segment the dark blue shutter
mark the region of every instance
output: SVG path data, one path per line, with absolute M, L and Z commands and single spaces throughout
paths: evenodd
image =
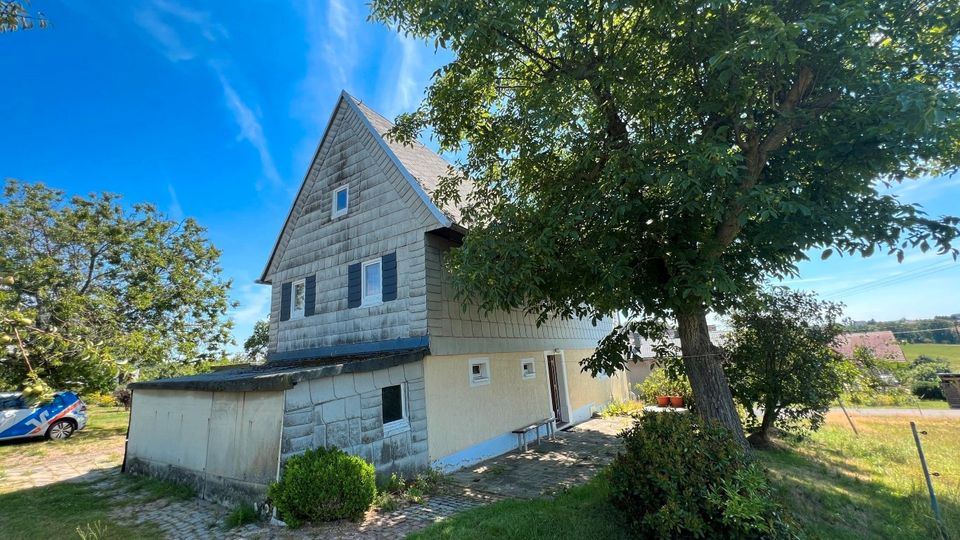
M 291 283 L 283 283 L 281 287 L 280 321 L 285 321 L 290 319 L 291 305 Z
M 316 292 L 316 275 L 310 275 L 305 278 L 305 316 L 311 316 L 315 314 Z
M 361 263 L 350 264 L 348 271 L 348 308 L 360 307 L 361 303 Z
M 382 276 L 383 302 L 396 300 L 397 296 L 397 263 L 396 252 L 382 256 Z

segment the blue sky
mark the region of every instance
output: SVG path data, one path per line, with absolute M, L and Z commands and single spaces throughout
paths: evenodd
M 269 312 L 269 288 L 254 284 L 267 258 L 341 88 L 347 90 L 390 118 L 417 105 L 432 72 L 450 57 L 368 21 L 364 4 L 350 0 L 277 2 L 204 2 L 201 8 L 169 0 L 94 3 L 34 1 L 32 5 L 50 19 L 50 28 L 0 35 L 0 68 L 6 74 L 0 88 L 0 165 L 0 176 L 43 182 L 71 193 L 107 191 L 123 194 L 127 202 L 152 201 L 174 218 L 192 216 L 209 229 L 209 237 L 223 252 L 222 265 L 234 284 L 231 296 L 241 305 L 233 313 L 238 341 L 247 337 L 254 322 Z M 849 305 L 848 314 L 857 318 L 913 317 L 960 312 L 960 264 L 941 269 L 944 263 L 927 256 L 909 256 L 903 266 L 886 257 L 815 260 L 801 265 L 801 277 L 792 284 L 832 294 Z M 960 214 L 960 177 L 924 181 L 896 188 L 904 199 L 924 204 L 931 214 Z M 916 272 L 911 278 L 853 295 L 852 286 L 930 267 L 932 273 Z

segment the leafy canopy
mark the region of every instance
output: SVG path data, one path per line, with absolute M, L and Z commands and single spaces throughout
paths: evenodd
M 838 320 L 842 310 L 840 305 L 818 300 L 815 295 L 782 287 L 776 287 L 763 292 L 736 309 L 731 316 L 733 330 L 728 337 L 729 358 L 725 367 L 734 399 L 743 407 L 747 415 L 746 428 L 753 432 L 756 440 L 765 440 L 773 427 L 798 433 L 819 428 L 830 405 L 842 392 L 848 362 L 833 348 L 844 329 Z
M 454 175 L 442 182 L 437 196 L 463 206 L 463 223 L 471 230 L 450 260 L 457 292 L 488 309 L 524 308 L 544 318 L 573 315 L 597 318 L 618 310 L 658 317 L 727 311 L 767 276 L 791 275 L 808 250 L 868 256 L 881 251 L 901 257 L 909 245 L 957 255 L 951 244 L 958 234 L 956 217 L 928 217 L 920 209 L 883 192 L 883 184 L 954 171 L 960 161 L 960 3 L 901 0 L 797 1 L 793 2 L 745 1 L 458 0 L 373 0 L 373 18 L 453 51 L 457 57 L 438 71 L 420 108 L 400 117 L 393 136 L 406 141 L 429 127 L 443 151 L 465 151 Z M 604 369 L 621 363 L 614 354 Z M 456 189 L 467 178 L 466 196 Z
M 149 204 L 122 206 L 117 195 L 106 194 L 66 199 L 62 193 L 42 185 L 8 181 L 0 201 L 0 274 L 16 278 L 0 289 L 0 320 L 19 320 L 24 349 L 34 370 L 56 389 L 81 385 L 90 390 L 112 390 L 118 370 L 144 368 L 222 358 L 225 345 L 231 344 L 230 321 L 226 320 L 228 283 L 220 277 L 219 252 L 204 236 L 204 230 L 191 219 L 171 222 Z M 0 347 L 0 386 L 14 387 L 24 380 L 28 368 L 18 347 Z

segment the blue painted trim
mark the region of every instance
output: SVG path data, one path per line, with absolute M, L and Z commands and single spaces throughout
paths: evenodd
M 455 453 L 433 461 L 430 466 L 445 473 L 452 472 L 517 449 L 517 435 L 511 432 L 507 432 Z M 536 440 L 536 432 L 529 432 L 525 435 L 528 444 Z M 546 437 L 548 433 L 546 425 L 538 428 L 541 438 Z
M 280 352 L 268 353 L 267 361 L 303 360 L 350 355 L 389 352 L 429 347 L 429 336 L 420 336 L 409 338 L 402 338 L 382 341 L 337 345 L 315 348 Z
M 365 114 L 361 111 L 356 103 L 351 96 L 344 91 L 341 96 L 360 118 L 370 132 L 386 154 L 391 160 L 420 198 L 443 227 L 447 227 L 451 225 L 451 221 L 436 205 L 426 193 L 421 184 L 412 175 L 402 163 L 392 150 L 384 139 L 375 129 Z

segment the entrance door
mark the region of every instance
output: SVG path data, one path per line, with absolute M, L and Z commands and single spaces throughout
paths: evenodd
M 559 382 L 557 362 L 559 356 L 555 355 L 548 355 L 547 358 L 549 382 L 551 391 L 552 407 L 554 416 L 558 425 L 565 422 L 562 416 L 561 399 L 561 390 Z

